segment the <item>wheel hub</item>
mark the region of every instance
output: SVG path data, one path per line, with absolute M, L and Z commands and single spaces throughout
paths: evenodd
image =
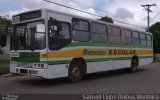
M 80 69 L 77 67 L 75 67 L 72 71 L 73 76 L 78 77 L 80 76 Z

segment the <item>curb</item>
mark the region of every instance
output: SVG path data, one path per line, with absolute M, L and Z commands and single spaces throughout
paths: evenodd
M 8 73 L 10 74 L 1 75 L 0 78 L 9 77 L 16 76 L 14 74 Z

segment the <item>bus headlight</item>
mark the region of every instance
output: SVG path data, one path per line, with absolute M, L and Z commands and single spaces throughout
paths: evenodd
M 47 67 L 47 65 L 45 64 L 37 63 L 33 63 L 33 68 L 35 68 L 39 69 L 37 68 L 42 69 L 46 69 Z
M 15 61 L 11 61 L 10 63 L 11 67 L 17 67 L 17 62 Z

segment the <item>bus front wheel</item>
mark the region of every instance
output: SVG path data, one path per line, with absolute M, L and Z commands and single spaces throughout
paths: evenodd
M 77 82 L 81 80 L 82 78 L 83 73 L 82 72 L 82 67 L 81 63 L 75 61 L 73 62 L 72 62 L 69 68 L 69 77 L 68 77 L 70 82 Z
M 137 71 L 138 65 L 138 59 L 132 59 L 131 62 L 131 66 L 129 70 L 132 74 L 133 73 Z

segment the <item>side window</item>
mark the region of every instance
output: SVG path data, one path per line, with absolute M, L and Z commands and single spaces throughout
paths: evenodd
M 120 30 L 122 30 L 118 27 L 112 26 L 108 26 L 108 30 L 109 34 L 108 32 L 109 36 L 108 37 L 109 41 L 108 39 L 109 43 L 115 43 L 120 44 L 121 42 L 121 35 Z
M 140 44 L 139 33 L 140 32 L 133 31 L 132 35 L 133 41 L 134 46 L 135 45 L 139 45 Z
M 107 38 L 106 33 L 107 35 L 107 29 L 106 25 L 95 23 L 93 22 L 91 25 L 91 33 L 92 31 L 91 36 L 91 40 L 94 42 L 99 42 L 104 43 L 102 42 L 107 42 Z
M 72 33 L 73 37 L 73 40 L 78 41 L 85 41 L 83 42 L 88 41 L 89 41 L 89 22 L 87 21 L 82 20 L 73 18 L 72 20 L 72 24 L 73 34 Z
M 152 46 L 152 35 L 147 35 L 147 46 Z
M 62 48 L 71 42 L 71 26 L 70 24 L 66 22 L 56 21 L 53 20 L 52 22 L 52 20 L 50 21 L 51 25 L 49 23 L 49 33 L 50 31 L 49 38 L 49 49 L 52 50 L 58 50 Z
M 4 47 L 7 45 L 7 39 L 6 35 L 2 35 L 0 38 L 0 44 L 3 48 Z
M 146 45 L 146 34 L 144 33 L 140 33 L 140 44 L 142 45 Z
M 122 29 L 122 43 L 125 44 L 132 44 L 132 31 L 127 29 Z
M 71 31 L 71 28 L 69 23 L 61 22 L 62 30 L 60 32 L 61 38 L 64 39 L 69 39 L 70 41 L 71 37 L 71 33 L 70 35 Z

